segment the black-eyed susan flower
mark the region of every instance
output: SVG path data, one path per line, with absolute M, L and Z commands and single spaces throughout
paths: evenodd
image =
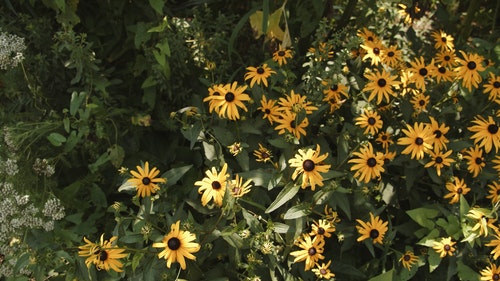
M 292 134 L 299 140 L 302 135 L 306 136 L 305 128 L 310 124 L 307 117 L 301 120 L 297 120 L 297 114 L 293 112 L 286 110 L 281 113 L 279 118 L 275 121 L 280 124 L 275 127 L 275 130 L 278 130 L 278 134 L 283 134 L 287 132 Z
M 363 28 L 357 31 L 357 36 L 363 39 L 364 42 L 379 42 L 380 40 L 377 35 L 365 27 L 363 27 Z
M 499 175 L 500 173 L 500 155 L 497 155 L 492 161 L 495 165 L 492 167 L 496 170 Z
M 355 125 L 359 125 L 363 130 L 364 127 L 364 134 L 366 135 L 368 134 L 375 135 L 377 134 L 379 129 L 381 129 L 383 125 L 383 121 L 381 120 L 381 116 L 375 111 L 374 111 L 367 109 L 358 117 L 354 119 L 356 121 Z
M 331 272 L 329 268 L 331 264 L 331 260 L 327 263 L 322 263 L 321 266 L 318 262 L 315 269 L 314 267 L 312 270 L 312 272 L 319 278 L 330 279 L 335 277 L 335 274 Z
M 306 114 L 310 114 L 314 111 L 318 109 L 317 107 L 312 105 L 312 102 L 306 100 L 307 97 L 294 92 L 292 89 L 290 95 L 287 95 L 283 98 L 279 98 L 278 104 L 281 106 L 278 109 L 278 111 L 290 111 L 294 113 L 299 113 L 303 110 L 305 110 Z
M 488 184 L 488 191 L 489 195 L 485 197 L 489 199 L 490 199 L 493 205 L 499 202 L 500 200 L 500 184 L 495 181 L 494 181 L 490 184 Z
M 389 151 L 387 149 L 385 153 L 383 153 L 383 158 L 385 166 L 386 165 L 388 164 L 395 159 L 396 155 L 396 152 L 394 151 Z
M 446 166 L 450 166 L 455 160 L 449 157 L 453 151 L 451 150 L 445 152 L 440 150 L 438 151 L 430 151 L 429 153 L 431 157 L 431 161 L 427 163 L 424 167 L 426 168 L 434 166 L 436 170 L 438 176 L 441 176 L 441 169 Z
M 200 247 L 198 243 L 194 242 L 196 239 L 196 235 L 188 231 L 180 230 L 180 221 L 178 221 L 171 225 L 171 229 L 169 233 L 163 237 L 162 241 L 160 242 L 153 243 L 152 247 L 157 248 L 162 248 L 163 250 L 157 254 L 159 259 L 164 258 L 166 261 L 166 265 L 169 269 L 172 263 L 178 262 L 182 269 L 186 269 L 186 259 L 195 260 L 196 258 L 193 254 L 199 251 Z
M 217 84 L 208 88 L 208 96 L 203 99 L 203 102 L 208 102 L 209 104 L 209 111 L 211 114 L 214 110 L 217 114 L 219 113 L 218 98 L 224 95 L 226 91 L 224 88 L 224 84 Z
M 468 130 L 476 134 L 470 137 L 474 140 L 474 144 L 478 144 L 479 147 L 483 147 L 486 153 L 489 153 L 492 149 L 493 145 L 497 154 L 500 147 L 500 133 L 499 126 L 490 115 L 487 120 L 481 116 L 476 116 L 472 122 L 475 125 L 468 127 Z
M 415 83 L 415 87 L 420 90 L 425 91 L 426 89 L 426 80 L 430 80 L 433 76 L 436 69 L 433 63 L 426 65 L 423 57 L 422 56 L 409 63 L 411 66 L 408 70 L 411 74 L 409 76 L 410 82 Z
M 392 45 L 382 50 L 381 59 L 382 64 L 384 64 L 392 68 L 395 68 L 401 63 L 402 59 L 402 55 L 401 50 L 398 50 L 396 45 Z
M 87 257 L 85 263 L 89 268 L 91 264 L 94 264 L 98 270 L 104 270 L 108 271 L 112 270 L 116 272 L 123 272 L 123 263 L 119 259 L 126 257 L 129 254 L 125 253 L 125 249 L 120 248 L 114 244 L 118 237 L 116 236 L 111 237 L 109 240 L 104 240 L 104 234 L 102 234 L 99 243 L 94 243 L 84 237 L 85 245 L 79 247 L 79 256 Z
M 446 188 L 449 192 L 450 193 L 444 195 L 445 200 L 446 199 L 450 199 L 450 200 L 449 204 L 453 204 L 459 202 L 460 196 L 461 195 L 466 195 L 471 189 L 467 187 L 466 183 L 465 183 L 464 179 L 461 179 L 455 176 L 452 181 L 448 181 L 446 184 Z
M 347 162 L 355 164 L 349 169 L 352 171 L 356 171 L 354 177 L 363 182 L 368 183 L 370 180 L 378 178 L 381 176 L 381 172 L 385 171 L 384 166 L 384 154 L 379 152 L 375 153 L 370 142 L 365 146 L 361 147 L 359 152 L 355 152 L 351 153 L 356 157 Z
M 235 179 L 234 179 L 230 181 L 229 189 L 230 193 L 233 197 L 237 198 L 241 197 L 249 192 L 250 192 L 252 186 L 251 184 L 252 180 L 250 179 L 243 182 L 243 178 L 236 174 Z
M 272 154 L 270 150 L 265 147 L 261 144 L 259 142 L 259 147 L 258 149 L 253 151 L 253 155 L 256 157 L 256 161 L 259 162 L 263 162 L 265 163 L 269 161 L 270 162 L 272 162 L 271 157 L 272 159 Z
M 497 260 L 500 255 L 500 232 L 497 230 L 499 229 L 494 229 L 495 234 L 491 235 L 495 238 L 489 241 L 489 243 L 485 244 L 485 246 L 492 247 L 494 247 L 494 249 L 489 253 L 494 256 L 493 257 L 494 260 Z M 500 280 L 499 278 L 498 280 Z
M 326 237 L 331 237 L 332 233 L 335 232 L 336 229 L 332 222 L 326 219 L 321 219 L 317 221 L 314 221 L 311 227 L 311 231 L 309 234 L 311 237 L 316 235 Z
M 500 280 L 500 266 L 499 268 L 496 264 L 490 263 L 486 268 L 481 270 L 480 273 L 481 275 L 480 280 L 483 281 L 495 281 Z
M 465 155 L 463 156 L 467 161 L 467 170 L 474 175 L 473 176 L 473 177 L 477 177 L 481 171 L 483 167 L 485 167 L 486 163 L 484 158 L 483 155 L 483 150 L 477 146 L 473 147 L 472 147 L 465 151 Z
M 292 51 L 288 49 L 285 49 L 280 45 L 278 50 L 277 51 L 273 53 L 273 61 L 278 62 L 279 66 L 286 65 L 287 63 L 287 59 L 291 59 L 292 57 Z
M 382 50 L 384 50 L 384 46 L 382 42 L 383 41 L 365 41 L 364 44 L 360 44 L 361 48 L 365 50 L 366 52 L 362 59 L 364 61 L 370 59 L 370 62 L 372 66 L 376 66 L 381 62 L 382 54 Z
M 489 100 L 493 101 L 497 101 L 500 100 L 500 76 L 496 76 L 491 72 L 489 73 L 490 77 L 488 83 L 483 86 L 484 88 L 483 93 L 488 94 L 489 94 Z
M 289 254 L 295 257 L 293 262 L 295 263 L 299 262 L 304 261 L 305 265 L 305 270 L 308 271 L 316 265 L 319 260 L 323 260 L 325 258 L 322 254 L 324 251 L 325 240 L 321 237 L 317 236 L 311 239 L 311 236 L 307 235 L 308 234 L 303 234 L 297 241 L 295 244 L 302 249 L 300 250 L 294 251 Z
M 147 161 L 144 163 L 144 167 L 136 166 L 137 171 L 130 171 L 133 178 L 128 179 L 127 182 L 136 187 L 137 192 L 137 196 L 143 197 L 150 196 L 161 188 L 157 185 L 160 183 L 166 183 L 166 179 L 162 178 L 157 178 L 160 172 L 155 166 L 150 171 L 149 167 L 149 163 Z
M 443 123 L 439 124 L 432 116 L 429 116 L 430 122 L 431 123 L 427 125 L 432 133 L 433 137 L 431 143 L 435 151 L 436 150 L 443 150 L 447 149 L 447 143 L 449 143 L 449 140 L 445 137 L 448 132 L 450 128 Z
M 485 70 L 485 68 L 482 63 L 484 59 L 482 56 L 475 54 L 467 54 L 461 50 L 460 52 L 462 55 L 463 59 L 459 58 L 456 59 L 458 66 L 454 70 L 456 73 L 456 78 L 462 80 L 462 86 L 466 88 L 470 91 L 473 89 L 471 87 L 478 88 L 478 85 L 482 80 L 480 73 Z
M 435 45 L 434 44 L 435 49 L 442 51 L 443 50 L 453 50 L 454 48 L 454 42 L 453 44 L 454 39 L 452 36 L 446 33 L 442 30 L 437 31 L 437 30 L 431 34 L 434 39 Z
M 263 95 L 260 102 L 261 106 L 256 109 L 260 110 L 263 114 L 262 120 L 263 119 L 267 119 L 271 125 L 277 120 L 280 114 L 279 111 L 279 106 L 276 105 L 276 100 L 271 99 L 267 100 L 267 96 Z
M 453 50 L 443 50 L 439 52 L 438 52 L 435 57 L 435 62 L 439 65 L 444 66 L 442 67 L 452 68 L 455 66 L 456 62 L 456 58 L 455 51 Z
M 250 97 L 244 92 L 247 87 L 246 85 L 242 86 L 238 86 L 237 82 L 233 82 L 232 84 L 226 84 L 223 89 L 224 89 L 221 96 L 213 96 L 214 101 L 214 105 L 217 109 L 216 111 L 220 118 L 226 118 L 230 120 L 235 120 L 240 119 L 240 115 L 238 109 L 239 108 L 245 111 L 249 111 L 248 110 L 243 102 L 245 101 L 249 101 Z
M 411 100 L 411 102 L 416 113 L 427 112 L 427 106 L 429 105 L 430 97 L 430 96 L 423 94 L 417 94 L 419 95 L 414 95 Z
M 241 142 L 234 142 L 234 143 L 228 146 L 227 147 L 230 153 L 234 156 L 236 156 L 243 151 L 243 147 L 241 146 Z
M 268 86 L 268 82 L 267 80 L 271 75 L 277 73 L 269 67 L 268 68 L 267 64 L 261 64 L 263 65 L 257 67 L 253 67 L 251 66 L 246 68 L 247 72 L 244 76 L 244 79 L 247 80 L 251 79 L 250 83 L 250 87 L 252 87 L 256 82 L 259 86 L 262 82 L 263 85 L 267 87 Z
M 416 256 L 413 252 L 413 251 L 408 250 L 403 254 L 399 260 L 403 266 L 404 267 L 409 270 L 410 270 L 413 265 L 414 264 L 419 260 L 418 256 Z
M 347 99 L 343 99 L 339 96 L 335 94 L 328 94 L 327 96 L 326 94 L 322 101 L 324 101 L 328 103 L 330 109 L 330 113 L 332 113 L 339 109 L 346 100 Z
M 397 80 L 396 82 L 397 76 L 391 76 L 389 72 L 382 70 L 382 73 L 375 69 L 375 71 L 367 73 L 364 76 L 369 80 L 365 86 L 363 91 L 371 92 L 367 100 L 370 101 L 377 97 L 377 104 L 380 104 L 384 98 L 388 102 L 390 102 L 390 96 L 396 96 L 392 88 L 400 83 Z
M 339 100 L 340 100 L 342 95 L 346 98 L 348 98 L 349 97 L 348 92 L 348 87 L 341 83 L 330 84 L 332 83 L 326 80 L 324 80 L 320 83 L 326 87 L 327 88 L 323 90 L 323 94 L 327 97 L 331 97 L 331 96 L 335 97 Z
M 202 194 L 201 202 L 203 206 L 207 205 L 209 201 L 213 200 L 214 204 L 220 207 L 222 204 L 223 198 L 226 190 L 227 184 L 227 180 L 229 176 L 227 173 L 227 163 L 225 163 L 222 168 L 219 174 L 214 166 L 212 169 L 205 172 L 206 176 L 200 181 L 196 181 L 194 185 L 199 186 L 198 193 Z
M 375 216 L 370 211 L 370 221 L 366 222 L 359 219 L 355 220 L 360 224 L 356 226 L 358 231 L 361 236 L 357 238 L 357 241 L 360 242 L 370 238 L 373 244 L 377 243 L 379 244 L 383 244 L 383 239 L 388 229 L 388 222 L 385 222 L 378 217 L 380 216 Z
M 436 70 L 433 74 L 435 78 L 437 83 L 445 82 L 449 82 L 453 81 L 454 77 L 454 72 L 450 69 L 444 66 L 438 65 L 437 67 L 436 65 Z
M 456 250 L 453 246 L 457 243 L 453 241 L 452 240 L 451 236 L 446 238 L 442 238 L 440 242 L 435 241 L 434 244 L 433 248 L 440 256 L 442 258 L 446 257 L 447 255 L 452 256 L 453 254 Z
M 473 232 L 478 231 L 479 236 L 484 235 L 482 236 L 487 237 L 489 232 L 489 229 L 498 230 L 498 229 L 494 224 L 497 220 L 489 215 L 486 209 L 474 208 L 469 210 L 465 217 L 467 217 L 475 221 L 477 223 L 472 227 L 471 231 Z
M 410 124 L 407 124 L 407 128 L 402 130 L 405 136 L 398 139 L 398 145 L 405 145 L 406 147 L 402 152 L 402 154 L 411 154 L 411 158 L 414 159 L 414 158 L 418 160 L 423 158 L 425 153 L 426 153 L 432 149 L 432 141 L 434 137 L 430 128 L 423 123 L 414 122 L 413 128 Z
M 302 175 L 302 180 L 301 187 L 305 188 L 310 185 L 312 191 L 316 190 L 315 189 L 316 185 L 323 186 L 323 178 L 321 174 L 326 172 L 330 169 L 331 165 L 327 164 L 324 164 L 324 160 L 328 157 L 328 153 L 320 155 L 320 146 L 316 144 L 316 149 L 299 149 L 297 154 L 295 154 L 295 157 L 289 160 L 290 167 L 295 168 L 294 172 L 292 175 L 292 180 L 294 180 L 300 175 Z
M 392 139 L 392 135 L 390 132 L 386 131 L 384 132 L 380 132 L 377 137 L 375 141 L 381 145 L 383 149 L 387 150 L 390 145 L 394 144 L 394 142 Z

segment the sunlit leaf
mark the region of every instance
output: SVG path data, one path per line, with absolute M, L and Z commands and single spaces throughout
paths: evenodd
M 281 192 L 277 195 L 276 199 L 272 202 L 268 208 L 267 207 L 266 213 L 269 213 L 275 210 L 293 198 L 298 192 L 301 186 L 297 185 L 296 185 L 292 182 L 291 182 L 285 186 Z

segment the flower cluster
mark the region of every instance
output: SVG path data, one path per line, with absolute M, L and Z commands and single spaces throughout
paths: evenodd
M 26 47 L 24 42 L 24 38 L 22 38 L 16 35 L 5 32 L 0 32 L 0 69 L 6 70 L 10 68 L 16 67 L 24 58 L 23 52 L 25 51 Z

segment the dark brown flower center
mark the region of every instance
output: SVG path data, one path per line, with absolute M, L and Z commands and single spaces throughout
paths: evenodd
M 270 155 L 268 153 L 264 152 L 262 152 L 261 155 L 262 158 L 265 159 L 270 157 Z
M 290 123 L 290 127 L 293 129 L 297 128 L 296 127 L 295 120 L 292 120 Z
M 385 79 L 382 78 L 377 81 L 377 85 L 380 87 L 385 87 L 387 83 Z
M 476 63 L 473 61 L 469 61 L 467 64 L 467 68 L 471 70 L 474 70 L 476 67 Z
M 220 182 L 218 181 L 213 181 L 211 185 L 213 189 L 217 190 L 221 188 L 222 187 Z
M 389 51 L 387 54 L 388 57 L 392 57 L 396 54 L 392 51 Z
M 482 158 L 478 157 L 475 158 L 475 163 L 478 165 L 482 164 L 483 162 Z
M 285 56 L 285 51 L 281 50 L 282 51 L 278 51 L 278 56 L 283 57 Z
M 320 235 L 323 235 L 325 233 L 325 229 L 321 227 L 318 227 L 317 233 Z
M 436 156 L 435 163 L 439 164 L 443 162 L 443 158 L 439 156 L 437 158 Z
M 493 273 L 492 279 L 495 280 L 500 280 L 500 275 L 496 273 L 494 275 Z
M 319 272 L 320 272 L 321 275 L 326 275 L 327 274 L 327 270 L 323 268 L 321 268 Z
M 374 38 L 372 36 L 368 36 L 367 39 L 367 41 L 374 41 Z
M 424 106 L 426 102 L 424 101 L 426 100 L 420 99 L 418 102 L 418 103 L 420 106 Z
M 379 237 L 379 231 L 377 229 L 373 229 L 369 232 L 371 233 L 369 234 L 372 239 L 375 239 Z
M 230 92 L 229 92 L 225 94 L 225 99 L 227 102 L 231 102 L 234 101 L 235 97 L 234 93 Z
M 145 185 L 149 185 L 151 183 L 151 179 L 149 177 L 146 177 L 142 178 L 142 183 Z
M 499 87 L 500 89 L 500 82 L 499 81 L 495 81 L 493 84 L 493 87 L 498 89 Z
M 422 76 L 426 76 L 428 73 L 427 69 L 426 68 L 422 68 L 419 70 L 419 74 Z
M 102 261 L 106 261 L 108 257 L 108 253 L 106 251 L 102 250 L 101 250 L 99 254 L 99 260 Z
M 406 254 L 403 256 L 403 260 L 406 261 L 410 261 L 411 257 L 410 255 Z
M 256 71 L 258 74 L 262 74 L 266 71 L 261 67 L 258 67 Z
M 271 112 L 271 110 L 267 108 L 263 111 L 267 114 L 270 114 Z
M 436 130 L 433 132 L 435 136 L 435 138 L 440 138 L 442 136 L 442 132 L 440 130 Z
M 458 194 L 462 194 L 463 190 L 460 186 L 459 189 L 458 187 L 456 191 L 457 193 Z
M 376 47 L 374 49 L 373 47 L 373 52 L 375 55 L 379 55 L 380 53 L 380 49 Z
M 421 137 L 417 137 L 415 140 L 415 144 L 420 146 L 421 145 L 425 142 L 424 141 Z
M 499 128 L 496 124 L 490 124 L 487 129 L 490 134 L 496 134 L 498 132 Z
M 441 37 L 441 41 L 444 43 L 446 43 L 447 42 L 447 38 L 445 37 Z
M 376 166 L 377 164 L 377 162 L 375 158 L 373 157 L 369 158 L 367 161 L 367 165 L 372 168 Z
M 446 68 L 442 66 L 438 68 L 438 70 L 441 74 L 445 74 L 446 72 Z
M 385 135 L 382 135 L 381 138 L 384 142 L 385 141 L 389 138 Z
M 174 251 L 179 249 L 181 245 L 181 242 L 178 238 L 174 237 L 173 237 L 168 240 L 167 245 L 169 249 Z
M 315 164 L 312 160 L 308 159 L 304 161 L 303 162 L 303 169 L 308 172 L 313 171 L 315 167 Z
M 376 123 L 376 119 L 373 117 L 369 117 L 367 121 L 369 125 L 373 125 L 372 126 Z
M 316 254 L 317 252 L 315 248 L 314 247 L 310 247 L 312 248 L 309 248 L 308 253 L 311 257 L 312 256 Z
M 450 251 L 451 250 L 451 246 L 447 244 L 443 246 L 443 249 L 446 251 Z
M 451 59 L 452 58 L 448 55 L 446 55 L 442 58 L 446 61 L 450 61 Z
M 338 85 L 334 85 L 330 87 L 330 90 L 333 91 L 337 91 L 338 89 Z

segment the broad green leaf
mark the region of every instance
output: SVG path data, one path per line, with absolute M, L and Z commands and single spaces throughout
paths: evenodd
M 311 204 L 306 202 L 305 202 L 298 205 L 294 206 L 287 210 L 285 214 L 284 215 L 284 219 L 294 219 L 306 216 L 310 214 L 312 210 L 311 209 Z
M 282 233 L 280 234 L 287 233 L 289 231 L 290 227 L 289 225 L 282 223 L 275 222 L 274 225 L 274 231 L 277 233 Z
M 66 133 L 69 133 L 70 131 L 70 121 L 68 117 L 64 117 L 63 122 L 63 126 Z
M 77 112 L 78 108 L 79 108 L 86 97 L 86 93 L 84 92 L 76 93 L 78 92 L 73 92 L 71 96 L 70 107 L 70 115 L 75 116 L 75 115 Z
M 135 271 L 137 267 L 140 263 L 145 254 L 144 252 L 135 252 L 133 257 L 132 260 L 132 269 L 135 273 Z
M 433 247 L 436 241 L 436 238 L 438 238 L 440 233 L 438 229 L 434 228 L 423 238 L 418 242 L 416 243 L 427 247 Z M 421 229 L 424 230 L 428 230 L 426 229 Z
M 69 135 L 66 141 L 65 147 L 64 148 L 64 152 L 70 152 L 76 145 L 81 139 L 81 136 L 76 134 L 76 132 L 74 129 Z
M 166 186 L 171 186 L 177 183 L 182 177 L 187 172 L 194 166 L 192 165 L 187 165 L 185 166 L 173 168 L 167 171 L 161 175 L 161 177 L 166 179 L 167 181 Z
M 107 207 L 108 203 L 107 202 L 106 196 L 100 187 L 96 185 L 94 185 L 91 187 L 90 194 L 91 200 L 94 204 L 95 206 L 99 207 L 103 207 L 103 208 Z
M 244 178 L 245 180 L 250 179 L 252 180 L 254 186 L 258 186 L 267 187 L 271 179 L 273 178 L 274 174 L 271 170 L 259 169 L 255 169 L 257 170 L 254 170 L 238 173 L 239 176 Z
M 441 262 L 442 259 L 440 257 L 438 253 L 431 248 L 432 249 L 429 249 L 428 253 L 429 271 L 432 272 L 438 267 Z
M 297 185 L 296 185 L 292 182 L 290 182 L 290 183 L 286 185 L 282 191 L 278 194 L 275 200 L 270 205 L 265 212 L 269 213 L 275 210 L 293 198 L 298 192 L 301 186 Z
M 407 214 L 416 222 L 421 226 L 425 227 L 429 229 L 433 229 L 435 224 L 434 222 L 434 218 L 436 218 L 439 214 L 439 210 L 432 208 L 424 207 L 406 211 Z
M 107 150 L 109 154 L 109 159 L 111 163 L 115 168 L 119 168 L 122 164 L 125 156 L 125 150 L 120 145 L 114 144 Z
M 394 269 L 393 269 L 386 272 L 374 277 L 368 280 L 371 281 L 392 281 L 394 276 Z
M 462 260 L 460 259 L 457 260 L 457 265 L 458 275 L 460 279 L 460 280 L 475 281 L 480 281 L 480 275 L 474 270 L 468 266 L 464 264 Z
M 165 2 L 165 0 L 149 0 L 149 3 L 154 10 L 159 14 L 163 14 L 163 9 Z
M 248 154 L 249 153 L 243 152 L 241 153 L 240 153 L 235 157 L 239 165 L 243 171 L 248 171 L 249 169 L 249 162 L 250 162 Z
M 97 171 L 101 165 L 105 164 L 110 159 L 109 155 L 106 150 L 94 163 L 88 165 L 89 170 L 93 173 L 97 172 Z
M 58 133 L 52 132 L 54 133 L 49 134 L 49 136 L 47 136 L 47 138 L 50 142 L 53 145 L 57 147 L 62 145 L 62 143 L 66 142 L 66 137 Z

